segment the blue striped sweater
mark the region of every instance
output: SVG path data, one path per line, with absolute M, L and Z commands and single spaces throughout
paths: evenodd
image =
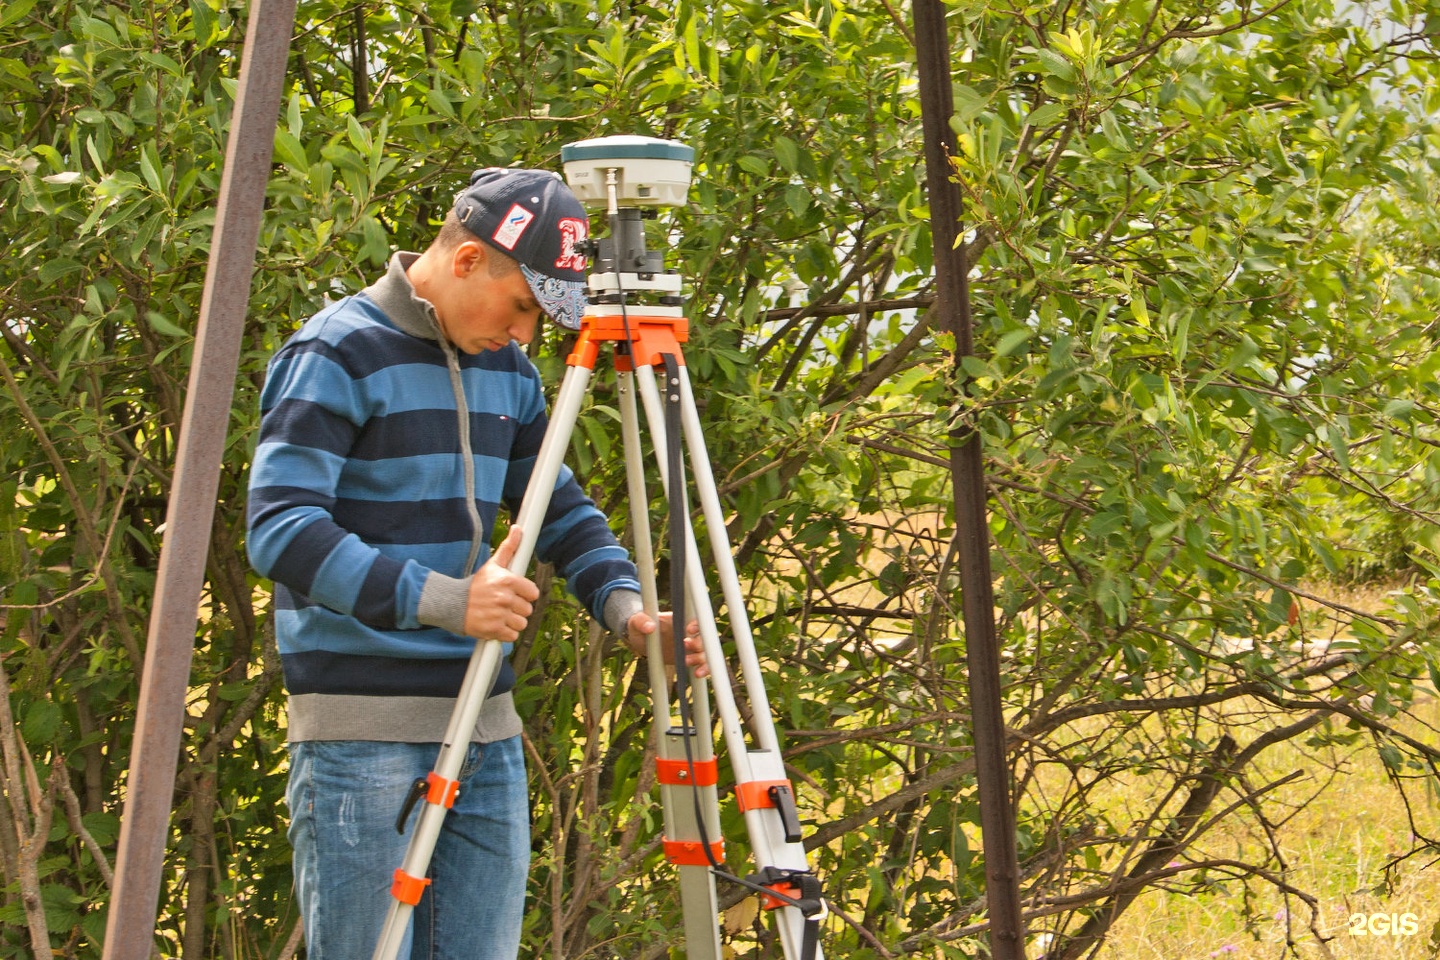
M 475 355 L 460 354 L 442 338 L 430 304 L 416 296 L 404 271 L 416 255 L 399 253 L 380 282 L 314 315 L 271 359 L 261 400 L 262 422 L 250 478 L 248 551 L 256 571 L 274 580 L 274 619 L 290 703 L 290 739 L 440 740 L 475 642 L 462 634 L 468 578 L 486 560 L 498 508 L 517 510 L 548 423 L 539 375 L 517 345 Z M 537 557 L 554 565 L 572 593 L 596 616 L 618 629 L 639 604 L 636 572 L 599 510 L 562 468 L 536 546 Z M 507 649 L 504 665 L 474 734 L 482 742 L 516 734 L 520 726 L 508 692 L 515 684 Z

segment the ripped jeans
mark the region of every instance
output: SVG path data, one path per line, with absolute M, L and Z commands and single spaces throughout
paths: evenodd
M 403 836 L 394 825 L 413 782 L 432 771 L 440 745 L 358 741 L 308 741 L 289 744 L 291 767 L 287 796 L 292 818 L 288 834 L 294 853 L 294 872 L 310 960 L 364 960 L 372 955 L 392 900 L 390 890 L 395 869 L 401 865 L 423 801 L 410 813 Z M 530 852 L 528 795 L 520 737 L 469 746 L 455 805 L 447 814 L 427 875 L 431 881 L 417 907 L 399 957 L 414 960 L 514 960 L 518 953 Z

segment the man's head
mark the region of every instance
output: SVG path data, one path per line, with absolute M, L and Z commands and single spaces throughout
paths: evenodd
M 489 169 L 475 172 L 468 187 L 459 193 L 432 246 L 407 270 L 418 294 L 432 302 L 445 337 L 466 353 L 500 349 L 513 339 L 523 344 L 532 340 L 538 315 L 543 311 L 567 328 L 578 329 L 585 306 L 584 279 L 585 258 L 577 247 L 588 235 L 588 220 L 580 203 L 558 177 L 542 170 Z
M 578 329 L 585 307 L 585 258 L 581 246 L 589 234 L 589 222 L 583 206 L 558 175 L 545 170 L 489 168 L 473 172 L 468 186 L 456 196 L 453 211 L 459 224 L 480 240 L 517 263 L 542 310 L 567 329 Z

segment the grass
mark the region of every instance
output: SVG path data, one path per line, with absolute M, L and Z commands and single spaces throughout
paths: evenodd
M 1411 828 L 1403 805 L 1368 740 L 1335 756 L 1335 772 L 1317 768 L 1314 760 L 1289 745 L 1278 746 L 1261 759 L 1265 772 L 1278 776 L 1300 768 L 1307 776 L 1280 789 L 1290 815 L 1276 830 L 1279 847 L 1287 862 L 1287 881 L 1317 898 L 1321 918 L 1312 932 L 1310 906 L 1265 884 L 1255 884 L 1248 899 L 1237 884 L 1196 896 L 1150 890 L 1119 919 L 1098 960 L 1276 960 L 1287 955 L 1287 940 L 1301 958 L 1432 960 L 1440 954 L 1440 852 L 1424 852 L 1405 861 L 1386 878 L 1385 863 L 1411 848 Z M 1207 849 L 1238 859 L 1260 855 L 1267 843 L 1252 818 L 1237 818 L 1218 826 L 1202 842 Z M 1435 743 L 1434 728 L 1440 724 L 1440 700 L 1430 698 L 1415 705 L 1413 731 Z M 1440 812 L 1433 804 L 1412 800 L 1417 823 L 1431 836 L 1440 831 Z M 1402 933 L 1374 933 L 1400 921 Z

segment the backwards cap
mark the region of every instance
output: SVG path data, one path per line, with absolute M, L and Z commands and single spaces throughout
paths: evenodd
M 578 199 L 559 176 L 546 170 L 491 168 L 474 171 L 467 187 L 456 196 L 454 210 L 461 224 L 482 240 L 516 260 L 543 311 L 564 328 L 578 330 L 587 303 L 585 281 L 586 260 L 580 245 L 589 237 L 589 218 Z

